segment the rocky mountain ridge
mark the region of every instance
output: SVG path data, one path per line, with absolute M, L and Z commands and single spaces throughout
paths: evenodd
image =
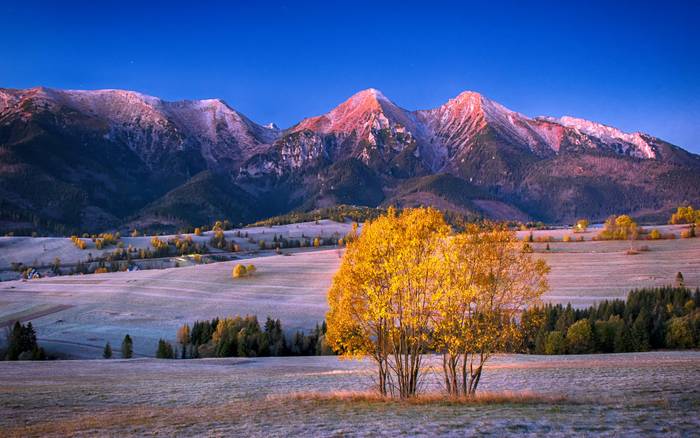
M 361 91 L 325 114 L 308 118 L 285 130 L 253 122 L 220 99 L 170 102 L 135 92 L 119 90 L 57 90 L 40 87 L 26 90 L 0 89 L 0 199 L 5 211 L 1 221 L 5 230 L 28 222 L 61 224 L 67 228 L 99 228 L 133 224 L 193 224 L 216 217 L 228 217 L 236 223 L 297 209 L 311 209 L 340 203 L 407 206 L 429 204 L 456 211 L 501 219 L 536 219 L 562 223 L 583 215 L 598 220 L 611 213 L 626 212 L 645 215 L 663 212 L 680 203 L 700 201 L 700 157 L 645 133 L 626 133 L 609 126 L 572 117 L 527 117 L 474 92 L 464 92 L 434 110 L 405 110 L 374 88 Z

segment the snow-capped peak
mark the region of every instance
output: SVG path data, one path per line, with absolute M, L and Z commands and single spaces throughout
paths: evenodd
M 606 125 L 579 118 L 568 116 L 563 116 L 555 121 L 567 127 L 573 128 L 585 134 L 598 138 L 606 143 L 623 143 L 630 144 L 635 146 L 634 150 L 629 150 L 625 147 L 623 152 L 642 158 L 652 159 L 656 157 L 656 152 L 651 144 L 647 142 L 639 132 L 631 133 L 626 133 L 616 128 Z

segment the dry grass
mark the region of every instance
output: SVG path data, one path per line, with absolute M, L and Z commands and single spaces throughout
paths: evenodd
M 541 394 L 530 391 L 489 391 L 478 392 L 473 396 L 452 396 L 442 393 L 433 392 L 421 394 L 408 399 L 401 399 L 383 396 L 375 391 L 332 391 L 330 392 L 298 392 L 281 395 L 270 395 L 267 399 L 274 400 L 308 401 L 321 402 L 362 403 L 383 403 L 421 405 L 428 405 L 432 404 L 441 405 L 447 404 L 464 405 L 507 404 L 578 404 L 584 401 L 576 400 L 563 395 Z

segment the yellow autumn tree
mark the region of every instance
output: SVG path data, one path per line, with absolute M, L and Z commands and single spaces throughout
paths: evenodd
M 449 228 L 439 211 L 430 208 L 407 210 L 398 215 L 393 208 L 385 215 L 365 224 L 359 236 L 348 244 L 346 253 L 328 294 L 329 303 L 327 341 L 332 348 L 347 356 L 369 355 L 376 363 L 378 370 L 378 390 L 383 395 L 391 394 L 404 398 L 414 396 L 421 380 L 421 363 L 429 345 L 433 295 L 437 287 L 442 266 L 438 261 L 438 247 L 448 236 Z
M 700 224 L 700 210 L 696 210 L 690 205 L 683 207 L 678 207 L 676 212 L 672 214 L 672 215 L 669 221 L 672 224 L 691 224 L 696 223 Z
M 448 393 L 455 396 L 475 395 L 485 364 L 495 352 L 505 350 L 507 346 L 518 342 L 522 332 L 518 324 L 519 315 L 524 309 L 537 303 L 548 287 L 546 276 L 549 269 L 543 260 L 533 258 L 531 253 L 523 252 L 514 232 L 496 224 L 488 224 L 482 228 L 471 224 L 461 233 L 444 242 L 441 251 L 440 263 L 443 264 L 440 286 L 434 296 L 433 341 L 434 349 L 443 354 L 444 383 Z
M 574 232 L 585 232 L 587 229 L 589 225 L 589 221 L 586 219 L 579 219 L 574 226 L 573 229 Z
M 189 324 L 185 324 L 178 329 L 176 337 L 177 337 L 177 341 L 182 347 L 182 358 L 184 359 L 186 356 L 186 350 L 187 346 L 190 342 L 190 334 L 191 332 Z
M 244 276 L 247 274 L 247 270 L 245 265 L 240 264 L 236 264 L 232 271 L 232 277 L 235 278 L 239 278 Z

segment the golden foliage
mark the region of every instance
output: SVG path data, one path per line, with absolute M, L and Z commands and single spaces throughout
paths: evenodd
M 603 230 L 596 236 L 597 239 L 602 240 L 637 240 L 639 233 L 639 228 L 636 222 L 628 215 L 621 215 L 616 217 L 612 216 L 606 220 Z
M 247 270 L 245 265 L 240 264 L 236 264 L 233 269 L 232 272 L 232 277 L 234 278 L 238 278 L 243 277 L 247 275 Z
M 177 332 L 177 342 L 182 345 L 187 345 L 190 341 L 190 328 L 188 324 L 185 324 L 179 328 Z
M 513 232 L 494 225 L 482 228 L 471 225 L 462 233 L 451 236 L 449 227 L 438 210 L 420 208 L 397 213 L 392 209 L 385 215 L 365 224 L 360 235 L 347 244 L 347 250 L 327 296 L 329 303 L 327 341 L 332 348 L 347 356 L 369 355 L 377 363 L 380 394 L 392 393 L 404 398 L 414 396 L 420 381 L 421 354 L 432 348 L 445 354 L 446 360 L 469 360 L 471 364 L 470 386 L 475 391 L 483 364 L 493 352 L 503 348 L 509 342 L 515 342 L 518 334 L 514 316 L 525 307 L 535 303 L 547 288 L 546 275 L 548 268 L 543 261 L 533 259 L 530 254 L 523 252 Z
M 694 224 L 692 223 L 700 224 L 700 210 L 695 210 L 691 205 L 684 207 L 678 207 L 676 212 L 672 214 L 672 215 L 669 221 L 672 224 Z
M 589 221 L 586 219 L 579 219 L 573 227 L 573 231 L 576 232 L 585 232 L 587 229 L 589 225 Z

